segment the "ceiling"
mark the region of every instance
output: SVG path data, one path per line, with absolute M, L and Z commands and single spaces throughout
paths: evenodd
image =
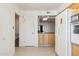
M 20 9 L 25 10 L 57 10 L 65 3 L 16 3 L 16 4 Z

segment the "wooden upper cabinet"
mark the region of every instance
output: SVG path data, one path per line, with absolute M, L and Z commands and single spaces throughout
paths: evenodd
M 69 8 L 73 11 L 72 12 L 73 15 L 79 13 L 79 3 L 72 3 Z
M 70 7 L 72 9 L 79 9 L 79 3 L 72 3 Z

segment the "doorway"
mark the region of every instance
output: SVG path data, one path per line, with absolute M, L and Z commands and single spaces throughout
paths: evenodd
M 38 46 L 41 47 L 55 47 L 55 17 L 53 16 L 38 16 Z
M 17 14 L 15 14 L 15 47 L 19 47 L 19 15 Z

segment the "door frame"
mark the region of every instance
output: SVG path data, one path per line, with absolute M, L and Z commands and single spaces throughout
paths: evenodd
M 18 16 L 18 20 L 19 20 L 18 22 L 20 21 L 20 16 L 17 13 L 15 13 L 15 25 L 14 26 L 16 25 L 16 16 Z M 16 47 L 16 42 L 15 42 L 15 47 Z M 15 35 L 16 35 L 16 31 L 15 31 Z M 19 48 L 20 44 L 18 45 Z M 15 36 L 15 39 L 16 39 L 16 36 Z M 20 38 L 19 35 L 18 38 Z M 16 27 L 15 28 L 16 29 Z M 19 33 L 18 34 L 19 34 Z M 20 41 L 20 40 L 19 40 Z M 19 42 L 18 42 L 19 43 Z

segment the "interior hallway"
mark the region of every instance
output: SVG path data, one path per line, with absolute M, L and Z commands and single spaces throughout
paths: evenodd
M 35 47 L 19 47 L 21 48 L 16 47 L 16 51 L 15 56 L 56 56 L 55 52 L 54 48 L 55 49 L 54 47 L 37 47 L 39 48 Z

